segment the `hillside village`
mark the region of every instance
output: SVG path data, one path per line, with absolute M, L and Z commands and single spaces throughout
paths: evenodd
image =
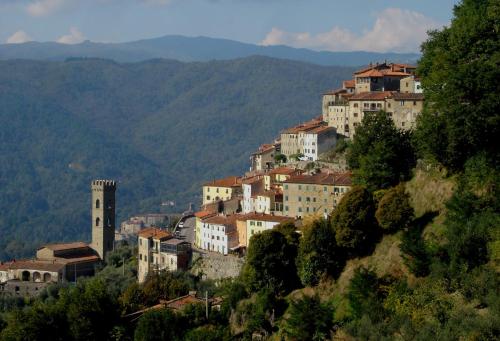
M 173 271 L 190 269 L 194 252 L 208 252 L 203 256 L 209 259 L 212 253 L 235 257 L 244 256 L 252 236 L 282 223 L 293 223 L 299 231 L 302 219 L 308 216 L 328 216 L 352 186 L 351 173 L 344 167 L 322 160 L 325 154 L 335 149 L 339 140 L 352 139 L 363 116 L 384 109 L 392 118 L 396 126 L 402 129 L 410 129 L 415 126 L 416 118 L 422 109 L 424 100 L 420 83 L 415 74 L 415 66 L 383 62 L 371 65 L 354 73 L 353 79 L 344 81 L 341 88 L 325 92 L 322 97 L 322 114 L 308 121 L 283 130 L 272 143 L 262 145 L 250 156 L 250 170 L 241 176 L 231 176 L 206 182 L 202 188 L 201 210 L 194 213 L 195 220 L 193 244 L 162 228 L 168 220 L 168 216 L 161 214 L 149 214 L 132 218 L 122 223 L 121 234 L 116 234 L 117 238 L 135 236 L 138 246 L 138 282 L 143 283 L 151 272 L 166 270 Z M 92 182 L 92 243 L 77 242 L 45 245 L 38 249 L 35 258 L 27 260 L 14 260 L 0 264 L 0 287 L 3 292 L 21 295 L 35 295 L 50 283 L 65 281 L 76 281 L 78 277 L 93 275 L 97 266 L 115 246 L 115 182 L 111 180 L 97 180 Z
M 415 66 L 383 62 L 371 65 L 354 73 L 353 79 L 344 81 L 341 88 L 325 92 L 322 97 L 322 115 L 282 131 L 272 143 L 263 144 L 250 157 L 251 168 L 243 175 L 235 175 L 209 181 L 203 184 L 201 209 L 194 214 L 196 220 L 193 250 L 207 253 L 208 259 L 212 253 L 238 257 L 244 255 L 252 236 L 283 223 L 293 223 L 299 231 L 302 219 L 309 216 L 329 216 L 352 185 L 352 175 L 349 170 L 335 163 L 322 160 L 325 154 L 335 149 L 338 141 L 353 138 L 356 128 L 365 115 L 383 110 L 389 114 L 398 128 L 409 130 L 415 126 L 417 116 L 422 111 L 424 99 L 420 82 L 415 75 Z M 139 257 L 138 276 L 139 282 L 143 282 L 151 271 L 166 269 L 173 270 L 188 268 L 189 247 L 183 246 L 183 251 L 177 250 L 178 258 L 173 260 L 161 251 L 179 242 L 172 240 L 173 235 L 159 228 L 152 227 L 139 232 Z
M 464 0 L 455 5 L 450 25 L 429 32 L 422 44 L 417 75 L 415 66 L 391 62 L 373 63 L 315 87 L 298 87 L 308 100 L 321 94 L 321 111 L 293 121 L 280 132 L 255 111 L 253 131 L 267 137 L 245 141 L 236 124 L 250 130 L 241 120 L 228 122 L 222 136 L 233 134 L 224 153 L 206 152 L 218 169 L 199 161 L 203 175 L 179 184 L 186 192 L 169 191 L 153 197 L 138 186 L 132 196 L 127 187 L 132 179 L 109 172 L 114 180 L 95 179 L 87 172 L 87 219 L 89 242 L 84 236 L 38 247 L 29 259 L 13 259 L 13 254 L 5 253 L 0 264 L 0 341 L 49 340 L 191 341 L 232 340 L 499 340 L 500 336 L 500 155 L 497 141 L 500 130 L 500 69 L 498 65 L 500 44 L 499 0 Z M 249 156 L 249 167 L 240 173 L 224 163 L 246 158 L 236 152 L 244 145 Z M 121 221 L 123 212 L 131 212 L 127 200 L 140 193 L 150 205 L 135 200 L 133 208 L 142 211 Z M 193 187 L 198 199 L 183 212 L 174 212 L 175 202 L 192 196 Z M 265 106 L 266 114 L 276 111 L 274 95 Z M 184 159 L 201 157 L 174 147 Z M 51 207 L 42 212 L 49 218 L 62 213 Z M 38 187 L 25 183 L 29 194 L 36 197 Z M 66 214 L 67 223 L 82 217 Z M 342 87 L 323 91 L 333 82 Z M 284 110 L 289 122 L 294 113 Z M 168 171 L 179 169 L 174 161 Z M 27 232 L 37 236 L 38 227 Z M 44 232 L 53 226 L 41 224 Z M 163 175 L 155 182 L 163 184 Z

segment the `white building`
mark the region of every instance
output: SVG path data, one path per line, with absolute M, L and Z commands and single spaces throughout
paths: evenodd
M 325 126 L 321 126 L 310 130 L 299 133 L 299 138 L 302 142 L 302 152 L 307 160 L 314 161 L 318 160 L 319 155 L 335 147 L 337 138 L 336 128 L 332 127 Z
M 242 204 L 242 213 L 249 213 L 255 211 L 255 196 L 260 193 L 264 191 L 264 180 L 262 176 L 254 176 L 254 177 L 243 179 L 242 182 L 243 197 Z
M 226 255 L 231 248 L 238 246 L 238 233 L 236 227 L 236 215 L 232 215 L 230 216 L 216 216 L 205 219 L 201 229 L 201 248 L 205 250 L 216 252 Z

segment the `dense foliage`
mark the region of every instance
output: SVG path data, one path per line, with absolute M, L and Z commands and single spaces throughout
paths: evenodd
M 385 112 L 381 111 L 379 112 L 367 114 L 363 117 L 361 125 L 357 127 L 352 143 L 349 148 L 347 155 L 347 159 L 349 166 L 354 171 L 354 181 L 358 184 L 365 186 L 372 191 L 390 187 L 396 185 L 401 181 L 409 178 L 411 171 L 415 164 L 414 153 L 411 144 L 410 132 L 396 129 L 393 119 Z
M 386 191 L 378 204 L 378 207 L 375 213 L 376 218 L 380 227 L 384 229 L 392 232 L 408 226 L 413 219 L 414 211 L 410 204 L 409 196 L 405 191 L 405 186 L 401 184 Z
M 42 243 L 51 241 L 88 240 L 90 235 L 90 181 L 95 178 L 111 178 L 118 181 L 117 198 L 118 222 L 132 214 L 160 211 L 162 201 L 176 200 L 176 211 L 185 211 L 189 202 L 198 205 L 200 184 L 213 178 L 242 173 L 247 167 L 249 154 L 262 143 L 272 140 L 281 129 L 309 118 L 320 110 L 319 94 L 350 76 L 352 68 L 325 67 L 260 57 L 222 62 L 192 63 L 158 60 L 132 64 L 119 64 L 111 61 L 91 59 L 75 59 L 64 62 L 0 61 L 0 210 L 0 260 L 30 255 Z
M 422 45 L 423 55 L 419 63 L 418 72 L 421 76 L 426 98 L 426 109 L 420 117 L 416 134 L 417 146 L 423 155 L 438 161 L 453 171 L 461 170 L 467 159 L 479 152 L 483 151 L 497 158 L 499 151 L 498 137 L 500 133 L 500 84 L 498 80 L 500 76 L 500 3 L 496 0 L 465 0 L 453 10 L 455 15 L 450 26 L 430 33 L 429 40 Z

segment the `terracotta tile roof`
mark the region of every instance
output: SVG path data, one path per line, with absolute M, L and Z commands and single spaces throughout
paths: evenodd
M 188 243 L 188 244 L 190 243 L 185 240 L 177 239 L 178 238 L 173 238 L 162 242 L 162 244 L 179 245 L 179 244 Z
M 260 175 L 256 175 L 258 176 L 253 176 L 248 178 L 242 179 L 242 184 L 253 184 L 264 181 L 263 180 L 263 177 Z
M 179 297 L 164 303 L 164 306 L 171 309 L 178 310 L 183 309 L 186 305 L 200 303 L 204 303 L 204 300 L 198 298 L 193 295 L 187 295 L 185 296 Z
M 348 89 L 349 88 L 355 88 L 355 80 L 346 80 L 342 82 L 344 83 L 343 84 L 344 88 Z
M 420 93 L 404 93 L 396 92 L 392 94 L 391 98 L 392 98 L 395 100 L 424 100 L 424 94 Z
M 283 131 L 283 133 L 290 134 L 295 134 L 315 128 L 322 125 L 326 125 L 326 123 L 322 121 L 322 116 L 318 116 L 312 120 L 287 129 Z
M 277 216 L 268 214 L 260 213 L 248 213 L 250 214 L 241 215 L 241 217 L 237 220 L 254 220 L 258 221 L 275 222 L 282 223 L 280 222 L 285 222 L 289 221 L 293 223 L 294 219 L 290 217 L 281 216 Z
M 234 225 L 236 221 L 237 217 L 237 215 L 231 215 L 225 216 L 221 215 L 217 215 L 217 216 L 210 217 L 208 218 L 204 221 L 205 223 L 221 225 L 230 226 Z
M 336 130 L 336 128 L 329 126 L 320 126 L 306 132 L 309 134 L 319 134 Z
M 62 263 L 69 265 L 70 264 L 74 264 L 90 262 L 95 262 L 100 261 L 100 257 L 96 255 L 89 255 L 85 256 L 69 258 L 61 258 L 59 257 L 56 259 Z
M 386 100 L 384 99 L 389 98 L 393 95 L 393 91 L 374 91 L 372 92 L 367 92 L 356 94 L 349 98 L 349 101 L 360 100 L 381 101 Z
M 78 249 L 87 248 L 90 246 L 86 243 L 82 242 L 73 242 L 69 243 L 64 243 L 50 244 L 44 245 L 37 250 L 39 250 L 43 248 L 47 248 L 53 251 L 58 251 L 67 250 Z
M 211 216 L 215 215 L 216 213 L 209 211 L 199 211 L 199 212 L 194 213 L 195 217 L 202 219 L 202 220 Z
M 158 228 L 154 227 L 150 227 L 142 230 L 138 232 L 138 236 L 143 237 L 141 238 L 166 239 L 173 237 L 171 233 L 165 230 Z
M 278 175 L 290 175 L 295 174 L 303 172 L 302 171 L 298 169 L 295 169 L 287 167 L 280 167 L 278 168 L 273 169 L 267 174 L 273 175 L 277 174 Z
M 8 269 L 17 270 L 22 269 L 33 270 L 44 271 L 57 272 L 63 269 L 66 265 L 65 263 L 57 261 L 52 261 L 30 260 L 16 260 L 8 263 Z
M 285 183 L 298 184 L 309 184 L 326 185 L 330 185 L 349 186 L 352 184 L 351 179 L 351 173 L 333 173 L 329 174 L 325 173 L 319 173 L 312 175 L 304 175 L 306 174 L 291 177 L 291 178 L 285 181 Z
M 356 73 L 356 77 L 382 77 L 385 75 L 380 71 L 375 69 L 371 69 L 364 72 L 357 74 Z
M 221 179 L 213 180 L 210 182 L 205 183 L 204 186 L 219 187 L 239 187 L 241 184 L 241 177 L 235 176 L 231 176 L 226 178 Z

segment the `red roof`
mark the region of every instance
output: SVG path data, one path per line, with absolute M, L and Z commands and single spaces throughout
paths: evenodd
M 83 242 L 74 242 L 70 243 L 66 243 L 48 244 L 43 246 L 38 249 L 39 250 L 43 248 L 47 248 L 53 251 L 58 251 L 67 250 L 78 249 L 87 248 L 90 246 L 89 245 Z
M 154 227 L 150 227 L 142 230 L 138 232 L 139 236 L 144 238 L 163 239 L 167 239 L 172 237 L 171 233 L 165 230 Z
M 355 88 L 355 80 L 346 80 L 342 82 L 344 83 L 343 84 L 344 88 L 348 89 L 349 88 Z
M 354 95 L 349 98 L 349 101 L 360 100 L 379 101 L 383 101 L 387 98 L 389 98 L 393 95 L 393 91 L 374 91 L 372 92 L 365 92 L 357 94 Z
M 285 183 L 298 184 L 307 184 L 328 185 L 347 186 L 351 186 L 352 182 L 350 173 L 333 173 L 329 174 L 325 173 L 318 173 L 313 175 L 307 175 L 305 174 L 294 176 L 289 179 L 285 181 Z
M 241 184 L 241 177 L 233 176 L 232 176 L 225 178 L 221 179 L 213 180 L 210 182 L 204 184 L 204 186 L 219 187 L 239 187 Z
M 287 175 L 298 174 L 302 172 L 301 170 L 287 167 L 280 167 L 278 168 L 272 169 L 268 174 L 272 175 L 276 174 L 281 175 Z
M 293 223 L 294 219 L 290 217 L 281 216 L 277 216 L 268 214 L 260 213 L 248 213 L 250 214 L 239 215 L 237 219 L 241 221 L 244 220 L 244 221 L 249 220 L 264 221 L 269 222 L 279 222 L 277 223 L 285 222 L 289 221 Z
M 204 219 L 211 216 L 215 215 L 216 214 L 210 211 L 199 211 L 194 214 L 196 218 Z

